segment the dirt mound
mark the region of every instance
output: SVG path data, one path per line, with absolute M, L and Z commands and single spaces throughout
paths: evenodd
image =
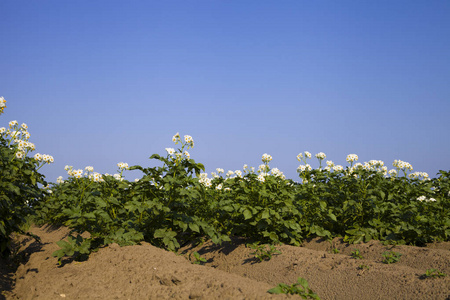
M 41 244 L 24 235 L 18 239 L 22 246 L 19 255 L 23 262 L 15 271 L 6 267 L 5 262 L 1 261 L 0 287 L 3 291 L 3 299 L 284 299 L 302 299 L 298 296 L 276 295 L 268 294 L 267 290 L 281 283 L 291 284 L 296 282 L 298 277 L 305 278 L 314 292 L 322 299 L 450 299 L 450 246 L 450 242 L 433 244 L 423 248 L 408 246 L 385 246 L 376 241 L 358 245 L 350 245 L 337 238 L 331 242 L 315 239 L 304 243 L 302 248 L 284 245 L 276 247 L 282 254 L 274 255 L 271 260 L 260 262 L 251 254 L 254 250 L 246 247 L 243 239 L 236 239 L 220 246 L 207 242 L 198 246 L 189 245 L 179 250 L 180 255 L 157 248 L 147 243 L 140 245 L 123 247 L 113 244 L 92 254 L 87 262 L 73 262 L 60 266 L 51 254 L 60 247 L 54 243 L 67 235 L 67 228 L 31 227 L 31 232 L 41 238 Z M 398 263 L 384 264 L 382 254 L 386 251 L 394 251 L 402 254 Z M 432 268 L 449 275 L 441 278 L 424 278 L 425 271 Z M 207 261 L 202 265 L 192 264 L 187 258 L 196 251 Z M 362 259 L 355 259 L 350 255 L 358 249 Z

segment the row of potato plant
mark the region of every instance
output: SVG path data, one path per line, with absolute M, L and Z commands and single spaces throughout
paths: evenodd
M 92 167 L 86 167 L 87 173 L 83 177 L 83 170 L 74 170 L 68 165 L 66 169 L 70 177 L 65 182 L 60 179 L 47 192 L 45 198 L 34 206 L 38 219 L 44 222 L 69 226 L 77 235 L 59 243 L 61 249 L 56 254 L 60 259 L 64 256 L 85 256 L 98 247 L 115 242 L 121 245 L 128 245 L 146 241 L 173 251 L 185 242 L 207 237 L 216 243 L 230 240 L 230 236 L 246 237 L 251 240 L 272 244 L 281 243 L 299 245 L 303 239 L 319 236 L 331 239 L 336 236 L 344 236 L 346 241 L 354 243 L 376 239 L 387 242 L 420 245 L 434 241 L 447 241 L 450 233 L 450 172 L 440 171 L 437 178 L 429 179 L 426 173 L 406 173 L 413 168 L 406 162 L 394 161 L 395 170 L 388 171 L 380 161 L 352 165 L 358 158 L 354 154 L 347 156 L 350 166 L 343 168 L 328 161 L 326 168 L 321 168 L 322 161 L 326 156 L 322 152 L 316 155 L 320 164 L 319 169 L 312 169 L 306 162 L 309 152 L 299 155 L 298 160 L 305 162 L 297 169 L 302 182 L 295 182 L 285 178 L 282 172 L 269 166 L 272 157 L 265 153 L 262 158 L 263 163 L 257 171 L 244 165 L 244 170 L 230 171 L 224 177 L 222 168 L 208 178 L 203 165 L 194 161 L 187 151 L 194 146 L 192 137 L 176 134 L 172 140 L 181 146 L 177 149 L 166 148 L 167 156 L 155 154 L 150 157 L 161 162 L 163 166 L 147 168 L 118 163 L 119 173 L 113 175 L 94 173 Z M 124 170 L 139 171 L 144 175 L 133 183 L 122 178 Z M 91 238 L 81 238 L 80 232 L 90 232 Z M 402 170 L 405 176 L 399 176 Z
M 38 185 L 46 185 L 45 177 L 37 171 L 45 164 L 53 162 L 53 157 L 49 155 L 42 155 L 38 153 L 33 157 L 26 156 L 31 152 L 35 150 L 35 145 L 29 141 L 31 135 L 28 130 L 28 126 L 24 123 L 20 125 L 16 120 L 9 122 L 8 128 L 0 127 L 0 256 L 8 256 L 11 252 L 11 233 L 16 232 L 20 232 L 25 233 L 23 229 L 29 215 L 33 213 L 31 206 L 35 203 L 43 198 L 43 192 Z M 0 96 L 0 116 L 6 107 L 6 100 Z

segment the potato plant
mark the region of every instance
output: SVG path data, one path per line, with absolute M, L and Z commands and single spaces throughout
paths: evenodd
M 232 235 L 267 244 L 285 243 L 299 246 L 303 239 L 315 237 L 344 237 L 346 242 L 357 243 L 377 239 L 388 243 L 422 245 L 427 242 L 448 240 L 450 232 L 449 205 L 450 172 L 440 171 L 438 178 L 428 179 L 426 174 L 418 172 L 407 175 L 411 168 L 407 162 L 395 161 L 393 170 L 388 172 L 381 161 L 373 161 L 363 164 L 354 164 L 358 158 L 354 153 L 346 157 L 351 166 L 344 168 L 327 161 L 327 168 L 312 169 L 306 162 L 312 155 L 306 151 L 297 157 L 305 164 L 298 168 L 301 183 L 286 179 L 278 169 L 269 167 L 272 157 L 266 153 L 262 157 L 263 164 L 256 170 L 245 165 L 243 170 L 229 171 L 223 176 L 224 170 L 218 168 L 209 179 L 202 164 L 190 158 L 188 150 L 194 146 L 193 138 L 187 135 L 182 139 L 178 133 L 172 139 L 180 148 L 166 148 L 166 155 L 154 154 L 149 159 L 158 161 L 161 166 L 153 167 L 131 166 L 120 162 L 118 173 L 113 175 L 94 173 L 92 167 L 86 167 L 84 177 L 83 171 L 67 166 L 69 178 L 65 181 L 59 180 L 35 209 L 38 216 L 44 222 L 69 226 L 76 233 L 89 232 L 91 237 L 85 241 L 73 235 L 69 244 L 61 243 L 64 250 L 55 254 L 59 258 L 76 253 L 85 253 L 114 242 L 124 246 L 145 241 L 175 252 L 183 243 L 197 239 L 210 238 L 215 244 L 230 240 Z M 123 179 L 123 171 L 139 171 L 142 177 L 133 183 Z M 320 166 L 326 157 L 324 153 L 317 153 Z

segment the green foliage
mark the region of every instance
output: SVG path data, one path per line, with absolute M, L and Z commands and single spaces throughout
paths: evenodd
M 87 258 L 91 251 L 91 245 L 92 239 L 85 239 L 79 234 L 75 237 L 71 235 L 67 237 L 67 241 L 62 240 L 56 243 L 61 249 L 55 251 L 52 255 L 58 258 L 58 262 L 61 263 L 62 258 L 66 256 L 72 257 L 77 260 L 83 260 Z
M 145 241 L 175 252 L 184 242 L 206 238 L 215 243 L 229 241 L 231 236 L 243 237 L 256 241 L 255 254 L 261 261 L 271 257 L 275 250 L 259 250 L 262 244 L 284 244 L 298 245 L 306 238 L 322 237 L 330 240 L 334 237 L 343 237 L 346 242 L 355 243 L 366 242 L 376 239 L 386 243 L 422 245 L 429 242 L 448 240 L 450 233 L 450 172 L 440 171 L 438 178 L 427 180 L 412 179 L 404 177 L 386 177 L 380 172 L 356 168 L 339 171 L 315 170 L 301 172 L 302 184 L 285 179 L 270 168 L 266 159 L 259 175 L 247 170 L 238 176 L 225 178 L 218 176 L 208 180 L 203 165 L 194 161 L 186 152 L 194 143 L 186 142 L 177 150 L 169 148 L 167 157 L 155 154 L 149 158 L 159 165 L 155 167 L 132 166 L 128 169 L 141 172 L 142 176 L 136 183 L 104 175 L 101 181 L 86 177 L 76 178 L 72 176 L 64 183 L 53 184 L 51 191 L 34 207 L 39 220 L 49 223 L 65 225 L 80 233 L 89 232 L 92 240 L 89 252 L 107 244 L 130 245 Z
M 352 251 L 351 254 L 352 258 L 359 259 L 363 259 L 362 255 L 361 255 L 359 250 L 358 249 L 354 249 L 353 253 Z
M 309 287 L 309 286 L 308 282 L 304 279 L 300 277 L 299 277 L 296 284 L 289 285 L 282 283 L 281 283 L 276 287 L 269 290 L 268 291 L 269 293 L 274 294 L 290 294 L 299 295 L 304 299 L 313 299 L 320 300 L 320 299 L 317 294 L 312 291 Z
M 434 278 L 445 277 L 446 275 L 445 273 L 441 272 L 436 269 L 427 269 L 425 274 L 422 276 L 425 278 Z
M 265 260 L 270 260 L 274 254 L 281 254 L 281 251 L 277 250 L 275 246 L 273 245 L 260 245 L 259 242 L 256 242 L 252 244 L 247 244 L 247 248 L 248 247 L 255 250 L 255 252 L 250 253 L 255 256 L 255 258 L 259 260 L 261 262 Z
M 15 154 L 19 151 L 18 145 L 6 139 L 0 133 L 0 255 L 5 256 L 9 255 L 11 251 L 10 244 L 10 234 L 13 232 L 22 232 L 21 228 L 26 223 L 27 216 L 33 213 L 33 206 L 43 197 L 44 191 L 39 188 L 39 184 L 45 185 L 44 176 L 37 171 L 38 167 L 38 162 L 33 158 L 25 156 L 20 159 Z
M 370 269 L 369 266 L 362 264 L 358 266 L 358 269 L 361 270 L 369 270 Z
M 403 254 L 392 251 L 387 251 L 382 254 L 382 255 L 384 258 L 382 262 L 386 264 L 390 264 L 395 263 L 399 261 L 402 255 Z
M 207 262 L 207 260 L 205 258 L 201 257 L 199 253 L 197 252 L 193 252 L 192 254 L 194 257 L 192 260 L 191 255 L 189 256 L 192 263 L 195 264 L 202 264 Z

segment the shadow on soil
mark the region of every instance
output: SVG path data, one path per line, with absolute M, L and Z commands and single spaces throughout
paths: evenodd
M 14 286 L 14 275 L 20 265 L 27 263 L 32 253 L 39 252 L 41 251 L 43 245 L 40 241 L 38 237 L 29 235 L 18 239 L 14 238 L 12 245 L 12 253 L 7 257 L 0 257 L 0 300 L 4 300 L 6 299 L 5 295 L 9 293 L 13 290 Z M 30 271 L 38 272 L 37 268 Z

